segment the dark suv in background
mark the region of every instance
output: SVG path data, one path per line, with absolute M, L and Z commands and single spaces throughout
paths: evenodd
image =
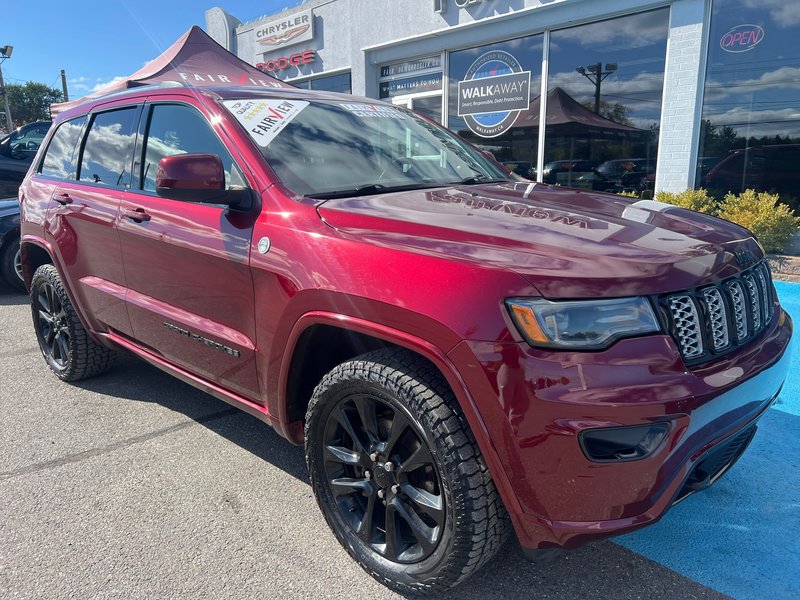
M 0 198 L 16 197 L 18 188 L 50 127 L 51 121 L 38 121 L 20 127 L 0 139 Z
M 303 444 L 317 503 L 342 546 L 375 578 L 400 592 L 435 592 L 457 584 L 484 565 L 512 530 L 530 558 L 657 522 L 674 503 L 709 486 L 737 460 L 754 436 L 758 419 L 777 398 L 789 366 L 790 319 L 780 306 L 761 249 L 750 233 L 737 225 L 666 204 L 540 184 L 519 178 L 455 135 L 409 111 L 364 98 L 296 89 L 167 87 L 139 88 L 89 102 L 60 116 L 22 186 L 22 268 L 31 295 L 33 324 L 44 359 L 59 379 L 73 381 L 105 372 L 120 348 L 262 419 L 295 444 Z
M 17 194 L 19 187 L 51 125 L 51 121 L 38 121 L 20 127 L 0 139 L 0 274 L 6 282 L 16 290 L 25 290 L 21 271 L 19 233 L 19 205 Z

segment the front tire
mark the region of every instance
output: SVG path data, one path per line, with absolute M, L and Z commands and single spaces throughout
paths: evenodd
M 443 591 L 461 582 L 488 561 L 505 541 L 509 530 L 507 515 L 474 438 L 448 385 L 430 362 L 408 351 L 380 350 L 357 357 L 333 369 L 316 388 L 307 411 L 305 435 L 306 457 L 317 502 L 340 543 L 369 574 L 390 588 L 406 593 Z
M 39 267 L 36 271 L 31 282 L 31 309 L 38 342 L 43 355 L 50 369 L 63 381 L 75 381 L 97 375 L 107 370 L 113 362 L 116 355 L 113 351 L 100 346 L 88 335 L 68 297 L 56 268 L 50 264 Z

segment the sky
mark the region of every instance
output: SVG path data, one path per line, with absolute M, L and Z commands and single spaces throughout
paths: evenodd
M 232 0 L 199 2 L 195 0 L 74 0 L 69 2 L 49 0 L 3 0 L 0 24 L 0 46 L 14 45 L 13 56 L 1 65 L 5 83 L 22 84 L 30 80 L 61 89 L 60 69 L 66 70 L 70 99 L 85 95 L 117 77 L 131 74 L 159 55 L 194 24 L 205 29 L 205 11 L 216 6 L 223 8 L 242 22 L 254 20 L 287 7 L 299 5 L 300 0 Z

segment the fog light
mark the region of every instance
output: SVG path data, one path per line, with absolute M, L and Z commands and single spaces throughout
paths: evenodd
M 644 425 L 585 430 L 579 434 L 579 442 L 584 453 L 590 460 L 597 462 L 621 462 L 638 460 L 645 458 L 654 452 L 665 438 L 669 428 L 669 423 L 656 423 Z

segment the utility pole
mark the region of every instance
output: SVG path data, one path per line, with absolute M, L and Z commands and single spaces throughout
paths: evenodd
M 69 101 L 67 84 L 65 70 L 61 69 L 60 73 L 62 85 L 62 89 L 64 98 L 64 103 Z
M 610 63 L 606 64 L 606 69 L 604 72 L 602 62 L 584 67 L 583 66 L 576 68 L 577 72 L 591 81 L 595 86 L 595 103 L 594 112 L 599 115 L 600 113 L 601 91 L 601 84 L 605 79 L 609 75 L 617 70 L 617 63 Z
M 14 130 L 5 86 L 2 74 L 2 68 L 0 67 L 0 93 L 3 97 L 7 127 L 7 134 Z M 13 46 L 8 45 L 0 47 L 0 66 L 7 59 L 10 58 L 13 51 Z

